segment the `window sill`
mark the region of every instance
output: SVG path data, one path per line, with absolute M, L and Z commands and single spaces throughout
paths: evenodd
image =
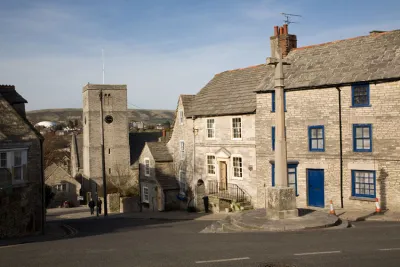
M 359 108 L 368 107 L 372 107 L 372 105 L 360 105 L 358 106 L 350 106 L 350 108 Z
M 348 199 L 353 200 L 365 201 L 370 202 L 375 202 L 375 198 L 363 197 L 352 196 Z
M 353 152 L 358 153 L 372 153 L 372 150 L 353 150 Z
M 309 152 L 325 152 L 325 150 L 309 150 Z
M 235 180 L 243 180 L 243 177 L 233 177 L 230 179 Z

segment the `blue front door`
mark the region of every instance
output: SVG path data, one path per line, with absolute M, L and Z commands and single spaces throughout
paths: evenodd
M 323 207 L 325 206 L 324 199 L 324 170 L 316 169 L 308 169 L 308 205 L 310 206 L 319 207 Z

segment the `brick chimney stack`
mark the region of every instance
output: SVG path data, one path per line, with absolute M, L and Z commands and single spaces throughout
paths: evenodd
M 297 36 L 288 33 L 288 24 L 284 24 L 282 27 L 274 26 L 274 36 L 270 37 L 271 43 L 271 44 L 275 43 L 276 39 L 278 39 L 280 48 L 282 54 L 282 58 L 286 57 L 292 49 L 297 48 Z M 273 56 L 275 55 L 270 55 Z

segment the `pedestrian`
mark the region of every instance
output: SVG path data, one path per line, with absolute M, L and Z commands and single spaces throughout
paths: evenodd
M 97 205 L 99 215 L 100 213 L 101 215 L 102 202 L 100 198 L 98 198 Z
M 203 200 L 205 211 L 205 213 L 208 213 L 209 211 L 209 199 L 207 195 L 205 195 L 204 197 L 203 195 Z
M 88 206 L 89 206 L 91 214 L 92 216 L 94 214 L 94 210 L 95 204 L 93 199 L 92 198 L 89 202 Z

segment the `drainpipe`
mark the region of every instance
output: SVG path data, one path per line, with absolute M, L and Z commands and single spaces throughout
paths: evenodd
M 195 147 L 196 149 L 195 142 L 195 116 L 192 116 L 193 128 L 193 144 L 192 167 L 192 186 L 195 181 Z M 194 190 L 194 195 L 193 193 L 194 199 L 193 199 L 195 207 L 197 207 L 197 188 L 195 185 L 196 190 Z M 198 182 L 194 183 L 197 184 L 197 183 Z M 189 204 L 190 206 L 190 203 Z
M 335 88 L 338 90 L 338 94 L 339 114 L 339 129 L 340 141 L 339 139 L 340 145 L 340 190 L 341 204 L 341 208 L 344 208 L 343 199 L 343 149 L 342 142 L 343 144 L 342 137 L 342 122 L 341 103 L 341 89 L 338 87 Z

